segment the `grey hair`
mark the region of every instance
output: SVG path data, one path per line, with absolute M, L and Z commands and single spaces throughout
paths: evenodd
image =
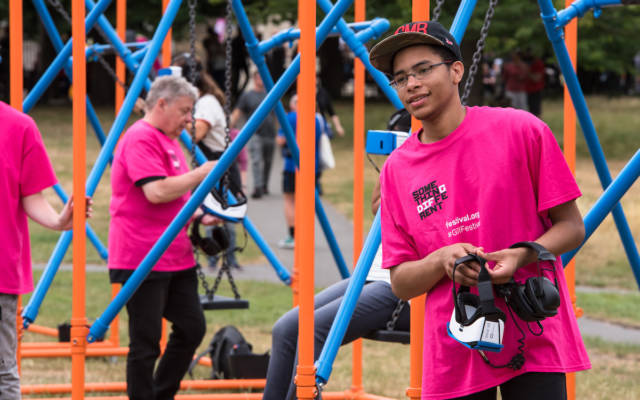
M 191 97 L 195 103 L 198 97 L 198 90 L 183 77 L 169 75 L 159 77 L 154 80 L 148 93 L 146 99 L 146 109 L 150 110 L 155 106 L 159 99 L 164 98 L 169 102 L 170 102 L 179 97 Z

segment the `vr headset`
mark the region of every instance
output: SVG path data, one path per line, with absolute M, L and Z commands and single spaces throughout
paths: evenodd
M 214 256 L 228 249 L 230 244 L 229 234 L 224 226 L 213 226 L 211 237 L 202 237 L 200 234 L 199 228 L 202 216 L 195 219 L 192 225 L 190 233 L 190 239 L 192 244 L 200 249 L 209 256 Z
M 485 266 L 486 260 L 474 254 L 470 254 L 455 261 L 453 272 L 454 279 L 452 288 L 454 307 L 450 321 L 447 325 L 447 331 L 450 337 L 467 347 L 472 349 L 498 352 L 502 350 L 503 346 L 502 342 L 506 317 L 504 312 L 495 306 L 493 288 L 490 276 Z M 476 261 L 481 267 L 478 282 L 478 295 L 470 293 L 468 286 L 461 286 L 456 292 L 455 271 L 460 264 Z
M 547 278 L 542 275 L 542 271 L 540 265 L 540 261 L 549 261 L 553 268 L 554 277 L 555 277 L 555 267 L 553 263 L 556 261 L 556 257 L 545 248 L 538 243 L 537 242 L 519 242 L 514 244 L 509 248 L 529 248 L 534 250 L 537 254 L 537 264 L 538 276 L 529 278 L 522 284 L 517 283 L 513 279 L 508 283 L 500 285 L 496 285 L 496 291 L 500 297 L 504 297 L 507 303 L 522 320 L 528 322 L 541 321 L 548 317 L 552 317 L 557 315 L 557 310 L 560 304 L 560 296 L 557 284 L 557 277 L 553 283 Z

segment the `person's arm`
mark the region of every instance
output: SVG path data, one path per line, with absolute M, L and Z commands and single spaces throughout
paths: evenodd
M 196 143 L 200 142 L 210 130 L 211 126 L 208 122 L 202 119 L 196 119 L 195 126 L 195 139 Z M 189 134 L 190 133 L 190 129 L 188 129 Z
M 451 276 L 454 264 L 456 260 L 469 254 L 479 254 L 482 249 L 467 243 L 458 243 L 443 247 L 418 260 L 404 262 L 390 269 L 390 273 L 393 292 L 401 299 L 408 300 L 431 290 L 445 275 Z M 465 264 L 465 268 L 457 267 L 456 272 L 456 282 L 465 285 L 469 285 L 476 282 L 480 267 L 476 263 L 471 264 Z
M 337 114 L 335 114 L 331 117 L 336 133 L 337 131 L 338 135 L 342 137 L 345 134 L 344 129 L 341 124 L 340 120 Z
M 582 217 L 574 200 L 559 205 L 549 209 L 549 216 L 553 225 L 535 241 L 557 256 L 573 249 L 581 244 L 585 236 L 585 230 Z M 518 268 L 536 261 L 538 255 L 530 248 L 518 248 L 516 249 L 505 249 L 487 254 L 483 253 L 478 254 L 488 260 L 497 262 L 493 270 L 488 270 L 494 284 L 506 283 L 511 279 Z
M 46 199 L 41 191 L 39 192 L 22 198 L 22 205 L 28 217 L 44 227 L 55 230 L 68 230 L 72 229 L 73 219 L 73 199 L 67 202 L 59 214 Z M 91 217 L 92 210 L 90 206 L 92 203 L 90 199 L 87 199 L 86 211 L 87 213 L 87 218 Z
M 148 201 L 154 204 L 166 203 L 175 200 L 196 187 L 207 175 L 215 165 L 216 161 L 208 161 L 200 166 L 182 175 L 168 177 L 151 181 L 142 185 L 142 189 L 145 196 Z
M 371 211 L 375 216 L 379 208 L 381 201 L 380 181 L 378 179 L 375 184 L 372 192 L 371 205 Z
M 242 112 L 240 109 L 237 108 L 233 110 L 231 115 L 229 125 L 230 123 L 230 128 L 234 128 L 239 120 L 241 116 Z

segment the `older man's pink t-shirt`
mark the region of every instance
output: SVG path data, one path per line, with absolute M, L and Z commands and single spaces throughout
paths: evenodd
M 30 250 L 30 242 L 27 217 L 22 205 L 22 198 L 39 192 L 58 183 L 39 132 L 35 123 L 29 116 L 17 111 L 5 103 L 0 102 L 0 222 L 0 240 L 2 251 L 0 251 L 0 293 L 11 294 L 24 294 L 33 290 L 33 283 Z
M 548 209 L 575 199 L 581 194 L 552 133 L 544 123 L 527 112 L 511 109 L 474 107 L 467 109 L 466 117 L 459 127 L 442 140 L 429 144 L 420 143 L 416 133 L 391 154 L 384 166 L 381 177 L 383 268 L 390 268 L 407 261 L 419 260 L 441 247 L 462 242 L 484 247 L 486 253 L 504 249 L 517 242 L 535 240 L 551 226 Z M 486 364 L 476 350 L 469 349 L 448 336 L 446 327 L 453 311 L 452 282 L 447 275 L 427 293 L 424 334 L 422 399 L 435 399 L 460 397 L 490 388 L 526 372 L 569 372 L 587 369 L 590 365 L 574 316 L 559 257 L 555 264 L 562 301 L 557 316 L 543 320 L 544 333 L 537 337 L 531 334 L 522 320 L 517 321 L 526 333 L 524 352 L 526 360 L 522 369 L 514 371 L 508 368 L 494 369 Z M 495 365 L 506 364 L 517 351 L 520 335 L 503 299 L 497 299 L 495 304 L 507 314 L 502 352 L 487 354 Z M 518 270 L 514 277 L 519 283 L 538 273 L 533 263 Z M 553 282 L 553 274 L 545 273 Z
M 109 234 L 109 269 L 135 269 L 140 263 L 189 198 L 189 193 L 167 203 L 154 204 L 148 201 L 143 192 L 141 185 L 144 181 L 184 174 L 189 170 L 182 150 L 178 142 L 169 138 L 160 131 L 141 119 L 135 123 L 126 131 L 115 152 L 111 175 L 112 196 L 110 207 L 111 218 Z M 193 267 L 195 263 L 191 244 L 185 226 L 179 233 L 163 254 L 154 267 L 153 271 L 176 271 Z

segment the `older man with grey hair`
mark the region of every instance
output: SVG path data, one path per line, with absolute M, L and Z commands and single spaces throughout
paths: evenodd
M 146 101 L 146 115 L 127 129 L 114 155 L 111 177 L 112 195 L 110 207 L 109 262 L 110 281 L 124 284 L 189 198 L 191 192 L 206 176 L 216 163 L 208 162 L 190 171 L 177 139 L 183 129 L 192 122 L 192 109 L 198 93 L 196 89 L 182 77 L 165 76 L 156 79 L 150 89 Z M 176 236 L 128 303 L 130 345 L 127 361 L 127 391 L 130 399 L 172 399 L 205 332 L 206 326 L 197 291 L 197 277 L 192 248 L 185 226 Z M 164 353 L 154 370 L 160 351 L 159 343 L 162 330 L 162 317 L 172 322 L 172 331 Z M 219 222 L 210 215 L 202 219 L 203 224 Z

